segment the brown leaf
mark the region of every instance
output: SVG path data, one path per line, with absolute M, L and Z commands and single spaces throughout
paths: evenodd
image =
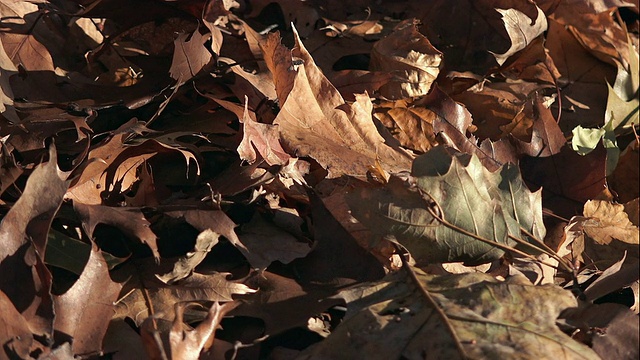
M 639 333 L 638 328 L 637 314 L 629 311 L 628 307 L 614 303 L 605 303 L 603 304 L 591 304 L 575 309 L 568 309 L 565 315 L 566 322 L 575 327 L 573 337 L 592 344 L 593 350 L 603 359 L 609 360 L 618 359 L 630 359 L 638 357 L 638 349 L 637 345 Z
M 52 335 L 53 319 L 53 306 L 50 293 L 51 285 L 51 275 L 43 262 L 46 250 L 47 236 L 52 221 L 61 204 L 68 185 L 66 174 L 60 171 L 57 165 L 56 147 L 51 145 L 49 152 L 49 161 L 37 166 L 29 178 L 22 195 L 5 216 L 0 224 L 0 258 L 0 290 L 9 297 L 21 314 L 26 318 L 33 333 L 48 336 Z
M 24 359 L 28 358 L 34 340 L 33 335 L 27 321 L 15 307 L 10 299 L 0 290 L 0 343 L 4 344 L 0 352 L 0 357 L 5 358 L 9 358 L 16 357 Z
M 398 102 L 380 105 L 375 110 L 375 116 L 390 132 L 400 143 L 404 147 L 421 152 L 426 152 L 433 146 L 437 145 L 435 134 L 432 124 L 434 120 L 437 116 L 434 112 L 423 107 L 413 106 L 398 100 Z
M 256 213 L 250 222 L 241 227 L 240 239 L 247 249 L 246 253 L 244 253 L 252 268 L 257 269 L 266 269 L 273 261 L 278 261 L 284 264 L 288 264 L 295 259 L 304 257 L 311 251 L 311 247 L 307 243 L 300 241 L 294 236 L 286 231 L 263 219 L 260 214 Z
M 132 270 L 131 268 L 122 270 L 134 276 L 125 286 L 124 296 L 118 303 L 114 317 L 128 317 L 134 320 L 139 325 L 148 317 L 154 315 L 160 318 L 168 320 L 175 304 L 181 301 L 233 301 L 232 295 L 250 294 L 257 291 L 244 284 L 228 280 L 229 273 L 215 273 L 208 275 L 196 273 L 171 285 L 166 284 L 155 278 L 153 267 L 144 267 L 140 269 Z M 202 320 L 201 313 L 191 313 L 189 321 Z
M 12 28 L 12 31 L 4 32 L 0 33 L 0 40 L 4 46 L 6 53 L 10 54 L 11 60 L 17 65 L 21 65 L 26 71 L 53 71 L 54 67 L 53 60 L 49 51 L 36 37 L 42 39 L 42 32 L 47 33 L 48 29 L 36 4 L 20 1 L 3 4 L 0 8 L 0 16 L 5 19 L 11 19 L 5 26 Z
M 638 259 L 640 256 L 640 251 L 638 246 L 640 243 L 640 234 L 639 229 L 630 222 L 623 205 L 614 204 L 600 200 L 591 200 L 586 203 L 584 207 L 584 216 L 589 218 L 583 225 L 585 236 L 585 261 L 594 261 L 599 268 L 603 269 L 608 267 L 622 258 L 625 251 L 627 252 L 627 257 Z
M 519 24 L 522 30 L 535 29 L 536 25 L 540 26 L 543 20 L 537 21 L 540 17 L 540 11 L 534 3 L 518 2 L 507 0 L 468 2 L 456 3 L 453 7 L 445 1 L 434 1 L 427 3 L 415 2 L 413 10 L 424 26 L 422 32 L 431 40 L 435 47 L 443 51 L 449 69 L 459 71 L 470 70 L 477 74 L 484 74 L 496 64 L 496 59 L 491 52 L 509 54 L 510 49 L 520 49 L 524 48 L 521 37 L 517 42 L 517 47 L 513 47 L 513 43 L 501 14 L 495 9 L 508 10 L 512 13 L 518 12 L 523 22 L 507 27 L 516 30 Z M 529 39 L 530 36 L 524 37 L 525 41 Z
M 218 242 L 219 234 L 218 234 L 208 229 L 198 235 L 193 249 L 175 262 L 172 271 L 161 275 L 156 275 L 158 279 L 168 284 L 174 283 L 191 275 L 196 266 L 200 264 L 211 250 Z
M 480 138 L 496 140 L 508 134 L 512 134 L 517 138 L 527 142 L 530 138 L 532 126 L 534 122 L 532 104 L 536 96 L 537 91 L 542 89 L 547 85 L 525 82 L 519 80 L 512 82 L 483 82 L 476 85 L 464 92 L 454 96 L 454 100 L 463 103 L 473 116 L 474 123 L 478 129 L 473 134 Z
M 258 123 L 255 119 L 255 115 L 252 119 L 245 102 L 244 113 L 241 122 L 243 125 L 243 137 L 238 149 L 238 153 L 241 159 L 247 161 L 251 164 L 257 160 L 256 150 L 268 165 L 285 165 L 291 158 L 284 150 L 280 144 L 278 126 Z
M 472 117 L 466 107 L 456 102 L 436 86 L 432 92 L 421 101 L 421 104 L 433 112 L 437 115 L 433 122 L 433 128 L 436 134 L 439 134 L 441 141 L 445 144 L 465 153 L 477 155 L 483 165 L 490 170 L 496 170 L 502 165 L 509 162 L 516 163 L 517 159 L 512 147 L 508 142 L 502 140 L 495 142 L 491 142 L 488 138 L 478 146 L 475 136 L 467 137 L 466 132 L 472 124 Z
M 545 106 L 543 99 L 537 95 L 532 101 L 532 115 L 531 138 L 524 141 L 513 135 L 511 139 L 514 146 L 519 155 L 526 155 L 540 157 L 546 157 L 554 155 L 560 152 L 566 141 L 565 137 L 553 116 L 549 107 Z
M 10 84 L 9 79 L 18 70 L 9 57 L 5 50 L 0 39 L 0 114 L 12 122 L 16 123 L 19 122 L 19 118 L 13 105 L 14 103 L 13 92 Z
M 172 78 L 176 80 L 180 83 L 185 82 L 195 76 L 212 58 L 211 53 L 205 48 L 204 44 L 211 36 L 210 34 L 206 35 L 202 35 L 197 29 L 191 34 L 181 33 L 174 42 L 175 49 L 173 56 L 172 65 L 169 71 Z
M 538 12 L 535 19 L 528 16 L 515 8 L 505 9 L 496 8 L 496 11 L 500 13 L 504 22 L 505 28 L 511 41 L 511 47 L 503 54 L 494 54 L 499 65 L 503 65 L 508 58 L 526 47 L 545 31 L 547 30 L 547 24 L 546 17 L 542 10 L 536 7 Z
M 217 210 L 173 210 L 165 212 L 168 215 L 177 218 L 184 218 L 186 222 L 201 232 L 209 229 L 223 236 L 232 244 L 241 251 L 246 251 L 245 247 L 240 240 L 234 230 L 236 225 L 223 211 Z
M 96 353 L 102 351 L 102 340 L 105 334 L 115 307 L 114 304 L 123 285 L 111 281 L 108 267 L 99 249 L 94 245 L 85 269 L 73 286 L 65 294 L 54 297 L 54 303 L 56 314 L 54 326 L 55 330 L 71 338 L 73 353 L 78 354 Z
M 520 163 L 524 179 L 533 184 L 544 188 L 543 197 L 560 197 L 560 201 L 571 207 L 576 205 L 570 201 L 583 202 L 594 198 L 605 189 L 606 175 L 606 151 L 602 146 L 598 146 L 594 151 L 585 156 L 579 155 L 569 147 L 565 145 L 558 154 L 545 158 L 524 157 Z M 574 210 L 564 214 L 569 217 L 575 214 Z
M 259 289 L 256 293 L 245 296 L 241 305 L 231 313 L 235 316 L 248 316 L 260 318 L 265 322 L 265 334 L 274 335 L 296 327 L 306 326 L 309 318 L 341 302 L 341 300 L 328 298 L 336 291 L 322 287 L 304 287 L 291 278 L 265 271 L 252 274 L 247 280 L 247 286 Z M 300 311 L 290 311 L 296 308 Z
M 306 258 L 296 260 L 293 264 L 302 281 L 306 283 L 314 283 L 332 286 L 342 286 L 359 282 L 379 280 L 385 274 L 380 262 L 369 252 L 358 244 L 355 240 L 329 212 L 318 195 L 313 192 L 308 192 L 311 200 L 311 214 L 313 218 L 314 240 L 316 242 L 312 251 Z
M 367 95 L 358 95 L 353 105 L 347 105 L 336 89 L 324 76 L 302 44 L 296 36 L 296 46 L 292 53 L 280 44 L 279 36 L 272 33 L 262 45 L 266 62 L 274 76 L 278 98 L 282 107 L 274 123 L 279 125 L 284 147 L 292 151 L 295 156 L 310 156 L 317 160 L 329 173 L 329 178 L 338 177 L 345 174 L 364 178 L 369 165 L 373 164 L 377 156 L 383 165 L 393 171 L 408 169 L 410 157 L 384 143 L 383 137 L 379 134 L 371 118 L 372 104 Z M 302 58 L 302 64 L 294 65 L 297 61 L 292 56 Z
M 391 81 L 380 88 L 381 95 L 387 98 L 394 99 L 422 96 L 427 94 L 439 73 L 443 57 L 441 52 L 431 45 L 428 39 L 417 30 L 417 20 L 408 20 L 398 24 L 392 33 L 375 44 L 371 53 L 370 70 L 375 71 L 385 71 L 394 75 Z
M 190 359 L 196 360 L 200 358 L 200 352 L 204 350 L 208 343 L 211 344 L 215 332 L 220 326 L 220 322 L 225 315 L 240 304 L 236 302 L 230 302 L 222 305 L 218 302 L 214 302 L 203 321 L 194 329 L 184 330 L 183 317 L 184 310 L 187 304 L 181 303 L 176 304 L 175 309 L 175 316 L 169 338 L 172 358 L 189 360 Z
M 624 203 L 640 197 L 640 169 L 637 163 L 640 163 L 639 148 L 640 140 L 637 139 L 629 144 L 620 156 L 618 164 L 616 168 L 609 178 L 609 183 L 611 187 L 618 195 L 619 202 Z
M 102 141 L 90 150 L 87 161 L 82 165 L 78 169 L 79 176 L 74 179 L 70 187 L 66 197 L 85 204 L 101 204 L 103 200 L 101 194 L 104 191 L 108 191 L 111 184 L 107 184 L 104 175 L 105 170 L 118 159 L 118 155 L 126 149 L 124 142 L 132 133 L 140 133 L 147 130 L 142 123 L 136 119 L 132 119 L 112 132 L 111 136 Z M 128 170 L 131 165 L 129 161 L 125 161 L 120 164 Z M 123 186 L 126 188 L 134 181 L 131 179 L 123 182 Z
M 149 246 L 156 260 L 160 258 L 157 245 L 157 237 L 154 232 L 150 229 L 150 223 L 138 208 L 124 208 L 96 205 L 91 205 L 74 202 L 74 208 L 80 219 L 83 227 L 88 236 L 92 237 L 96 226 L 100 224 L 110 225 L 122 231 L 127 235 Z
M 558 84 L 562 89 L 560 101 L 556 101 L 553 112 L 557 112 L 557 107 L 562 106 L 561 123 L 563 131 L 568 131 L 579 125 L 586 127 L 601 126 L 605 112 L 608 93 L 606 82 L 613 83 L 615 78 L 616 68 L 601 62 L 591 56 L 571 34 L 564 25 L 550 18 L 549 28 L 545 45 L 561 76 L 558 79 Z

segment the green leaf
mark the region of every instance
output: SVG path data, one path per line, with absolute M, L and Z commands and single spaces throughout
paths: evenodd
M 584 128 L 579 125 L 572 130 L 573 137 L 572 140 L 572 147 L 574 151 L 581 155 L 586 155 L 592 151 L 596 148 L 600 140 L 605 133 L 605 129 L 599 128 L 594 129 L 592 128 Z
M 438 276 L 428 275 L 416 268 L 411 268 L 391 274 L 378 283 L 363 285 L 343 291 L 338 296 L 347 302 L 347 313 L 343 321 L 324 341 L 300 354 L 299 359 L 361 358 L 361 354 L 374 354 L 381 359 L 421 359 L 425 358 L 446 359 L 600 359 L 593 350 L 562 332 L 556 325 L 556 319 L 563 310 L 577 306 L 577 302 L 571 292 L 554 285 L 535 286 L 514 276 L 503 282 L 483 273 Z
M 89 258 L 91 250 L 91 245 L 77 239 L 73 238 L 51 228 L 48 235 L 47 249 L 45 255 L 45 263 L 52 266 L 63 268 L 76 274 L 81 275 Z M 117 257 L 102 250 L 102 254 L 110 270 L 127 260 L 130 256 L 122 257 Z
M 88 260 L 91 252 L 91 245 L 70 237 L 54 229 L 50 229 L 48 236 L 47 248 L 45 254 L 45 263 L 54 266 L 65 269 L 79 275 L 81 275 Z
M 538 239 L 544 238 L 545 230 L 542 221 L 541 192 L 531 193 L 522 180 L 516 166 L 504 166 L 494 173 L 486 169 L 475 155 L 462 154 L 439 145 L 416 159 L 413 164 L 412 177 L 408 183 L 393 177 L 385 188 L 372 189 L 362 188 L 349 195 L 347 200 L 355 217 L 374 232 L 391 240 L 395 239 L 409 250 L 418 262 L 454 262 L 463 261 L 467 264 L 478 264 L 491 261 L 502 256 L 503 250 L 490 243 L 480 241 L 478 237 L 512 247 L 518 244 L 510 236 L 530 240 L 522 234 L 521 227 Z M 437 217 L 442 217 L 449 225 L 439 221 Z

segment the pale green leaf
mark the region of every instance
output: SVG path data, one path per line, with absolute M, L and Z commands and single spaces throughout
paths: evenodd
M 601 128 L 584 128 L 581 126 L 576 126 L 572 131 L 573 136 L 572 141 L 572 147 L 574 151 L 581 155 L 585 155 L 589 153 L 594 150 L 597 146 L 600 140 L 605 133 L 605 130 Z

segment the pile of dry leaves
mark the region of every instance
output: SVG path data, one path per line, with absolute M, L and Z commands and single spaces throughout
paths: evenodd
M 0 358 L 16 359 L 260 359 L 456 359 L 473 358 L 638 359 L 639 201 L 639 131 L 638 0 L 337 1 L 333 0 L 0 0 Z

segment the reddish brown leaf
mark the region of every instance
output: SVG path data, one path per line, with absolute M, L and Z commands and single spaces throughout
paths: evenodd
M 586 156 L 581 156 L 567 146 L 563 146 L 557 155 L 545 158 L 536 158 L 526 157 L 521 160 L 521 167 L 524 179 L 532 184 L 544 187 L 543 196 L 561 196 L 571 201 L 583 202 L 595 198 L 605 189 L 606 179 L 606 150 L 600 146 Z M 575 214 L 575 203 L 570 205 L 574 208 L 574 213 L 564 213 L 569 217 Z
M 127 235 L 149 246 L 155 258 L 159 260 L 159 256 L 157 245 L 157 237 L 154 232 L 150 229 L 150 223 L 138 208 L 123 208 L 98 205 L 91 205 L 74 202 L 74 208 L 82 222 L 82 226 L 89 237 L 92 237 L 96 226 L 100 224 L 110 225 L 122 231 Z
M 510 144 L 502 140 L 495 142 L 491 142 L 488 138 L 478 146 L 475 136 L 467 137 L 466 132 L 472 124 L 472 117 L 468 110 L 462 105 L 457 103 L 438 88 L 436 86 L 429 95 L 425 97 L 422 103 L 426 108 L 434 112 L 437 116 L 433 122 L 433 127 L 436 134 L 441 133 L 440 137 L 444 143 L 468 154 L 476 154 L 484 166 L 490 170 L 496 170 L 503 164 L 509 162 L 516 163 L 517 159 L 513 150 Z
M 73 286 L 65 294 L 54 297 L 54 303 L 56 314 L 54 329 L 72 338 L 72 348 L 74 354 L 87 354 L 100 352 L 102 348 L 102 340 L 105 334 L 115 307 L 114 304 L 123 285 L 111 281 L 107 265 L 99 249 L 94 245 L 85 269 Z

